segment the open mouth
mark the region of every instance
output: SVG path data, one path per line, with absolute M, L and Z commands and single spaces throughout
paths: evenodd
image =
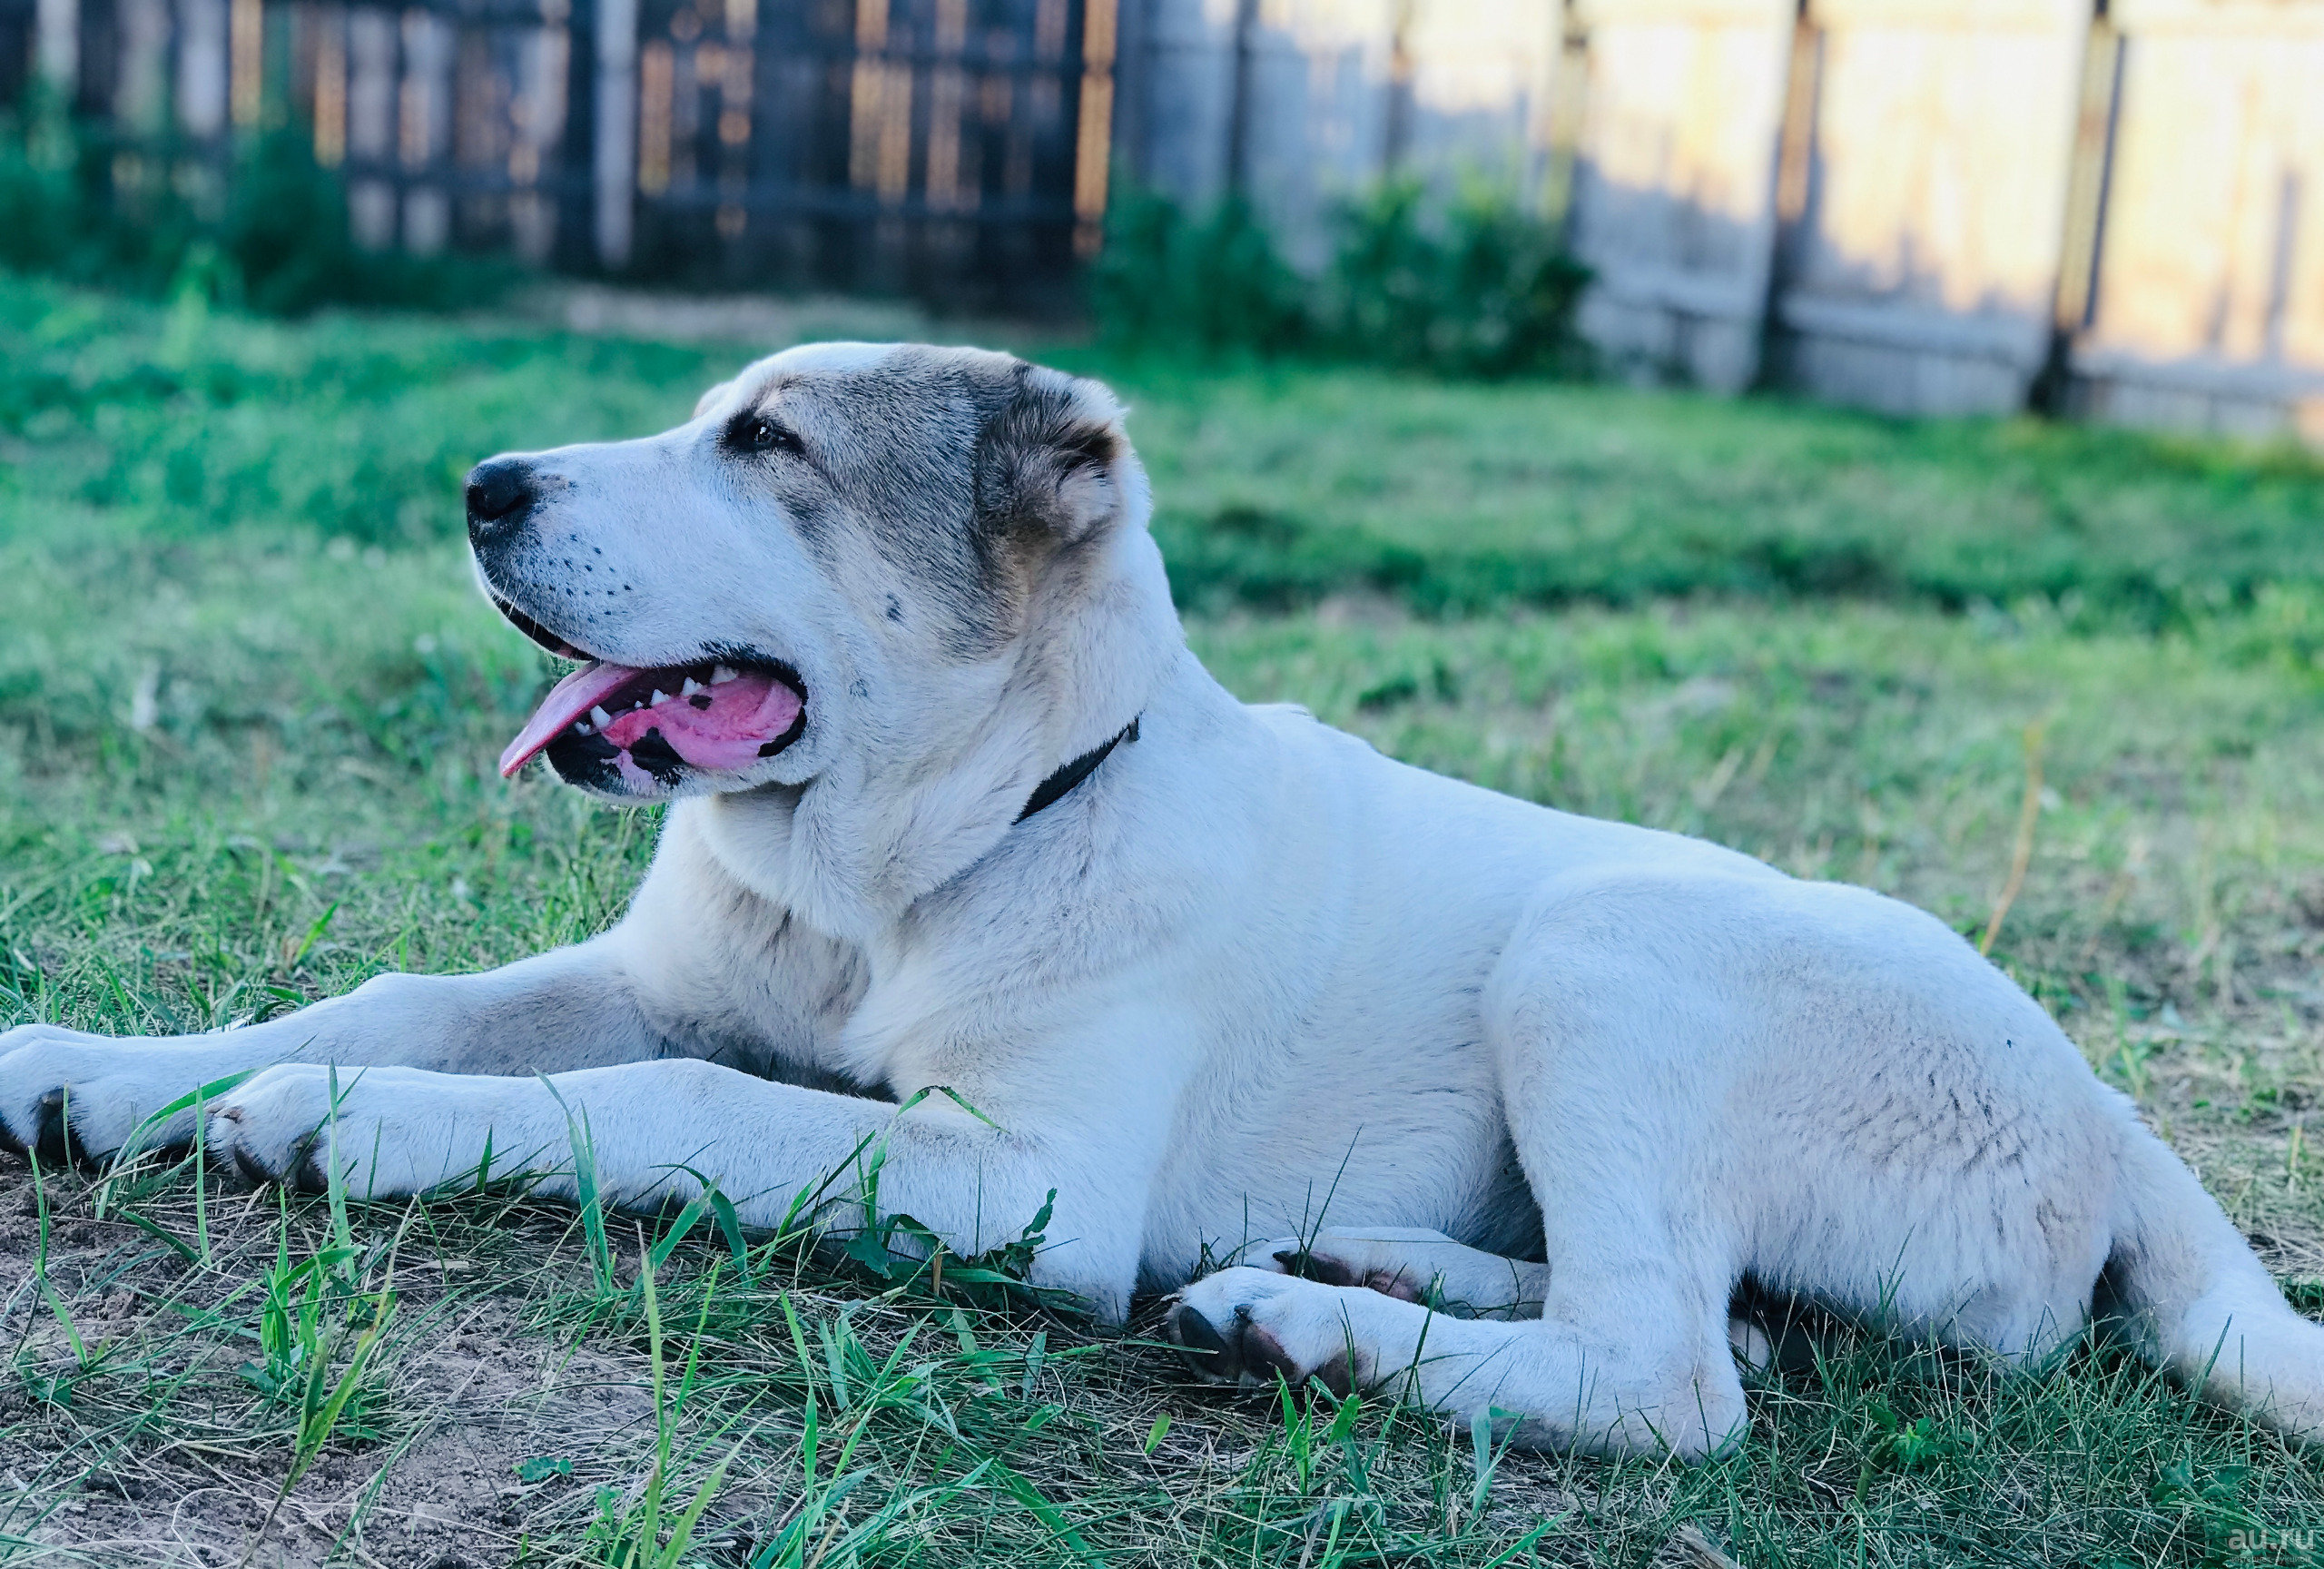
M 556 655 L 589 661 L 557 683 L 499 759 L 500 773 L 509 777 L 544 750 L 567 780 L 593 781 L 611 773 L 637 786 L 671 784 L 683 768 L 736 772 L 790 745 L 803 728 L 805 694 L 794 673 L 776 663 L 740 655 L 710 656 L 684 665 L 637 668 L 598 659 L 533 623 L 494 597 L 497 605 L 517 627 Z

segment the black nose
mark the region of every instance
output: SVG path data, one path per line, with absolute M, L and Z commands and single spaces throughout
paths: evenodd
M 538 498 L 534 472 L 523 459 L 497 458 L 478 465 L 467 477 L 466 503 L 468 530 L 473 543 L 481 546 L 513 530 L 523 522 Z

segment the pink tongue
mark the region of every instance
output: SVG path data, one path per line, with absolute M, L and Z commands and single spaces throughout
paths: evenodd
M 781 681 L 752 671 L 707 687 L 693 700 L 673 695 L 661 704 L 620 714 L 600 733 L 615 745 L 627 750 L 656 730 L 679 756 L 695 767 L 723 771 L 739 770 L 758 760 L 763 746 L 788 732 L 803 706 L 798 693 Z M 703 696 L 711 699 L 706 707 L 696 707 Z
M 583 666 L 564 677 L 551 689 L 529 721 L 502 754 L 498 766 L 503 777 L 512 776 L 559 735 L 600 701 L 643 673 L 637 669 L 600 662 Z
M 762 755 L 762 748 L 788 732 L 800 715 L 802 697 L 785 683 L 758 672 L 746 672 L 704 688 L 692 697 L 676 695 L 684 678 L 676 672 L 661 672 L 665 701 L 618 714 L 597 732 L 625 753 L 654 731 L 689 765 L 725 772 L 746 767 Z M 649 672 L 600 662 L 577 670 L 558 683 L 499 759 L 503 776 L 513 775 L 593 707 L 621 692 L 629 702 L 638 696 L 635 685 Z

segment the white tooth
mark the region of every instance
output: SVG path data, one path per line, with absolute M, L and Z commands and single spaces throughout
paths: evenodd
M 585 736 L 594 734 L 594 726 L 586 721 L 576 721 L 573 727 L 576 734 Z
M 683 680 L 680 697 L 691 697 L 703 689 L 700 684 L 694 680 L 690 676 Z
M 657 706 L 668 701 L 668 696 L 657 688 L 653 691 L 648 706 Z
M 593 706 L 590 712 L 590 717 L 596 726 L 603 728 L 612 723 L 612 717 L 601 705 Z
M 721 664 L 714 668 L 712 678 L 714 684 L 727 682 L 737 679 L 737 673 L 733 667 Z

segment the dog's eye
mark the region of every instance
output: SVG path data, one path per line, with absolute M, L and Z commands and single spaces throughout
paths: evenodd
M 725 444 L 731 450 L 744 454 L 763 454 L 772 452 L 801 453 L 803 446 L 796 434 L 766 416 L 754 414 L 744 414 L 736 418 L 725 432 Z

